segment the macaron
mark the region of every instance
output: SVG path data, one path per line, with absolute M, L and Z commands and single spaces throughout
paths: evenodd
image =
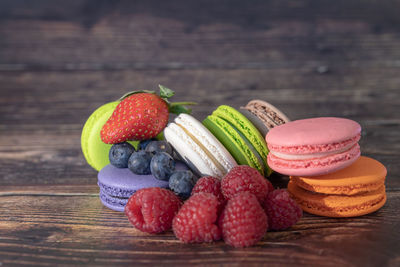
M 103 143 L 100 137 L 100 131 L 103 126 L 113 112 L 119 101 L 115 101 L 103 105 L 96 109 L 89 117 L 85 123 L 82 130 L 81 139 L 81 148 L 84 156 L 88 164 L 92 167 L 97 171 L 101 170 L 105 166 L 110 163 L 109 160 L 109 151 L 112 145 Z M 130 142 L 132 145 L 137 146 L 138 142 Z
M 200 176 L 212 176 L 221 178 L 232 168 L 237 165 L 236 161 L 227 150 L 208 129 L 201 124 L 198 120 L 191 116 L 183 113 L 178 116 L 174 121 L 168 124 L 164 131 L 164 138 L 174 147 L 175 151 L 179 154 L 181 159 L 186 162 L 193 171 Z
M 295 185 L 309 191 L 318 193 L 340 195 L 354 195 L 367 192 L 375 191 L 384 186 L 385 179 L 387 171 L 384 165 L 378 161 L 370 157 L 360 156 L 353 164 L 339 171 L 325 175 L 309 177 L 305 176 L 291 176 L 290 179 Z
M 360 155 L 360 149 L 358 142 L 361 136 L 361 126 L 356 122 L 350 119 L 331 117 L 321 117 L 292 121 L 275 127 L 268 132 L 266 139 L 270 152 L 268 155 L 268 163 L 271 168 L 279 173 L 294 176 L 315 176 L 322 175 L 337 171 L 350 165 L 358 159 Z
M 290 120 L 284 113 L 277 108 L 271 104 L 265 101 L 261 100 L 252 100 L 245 106 L 240 108 L 240 112 L 250 121 L 252 122 L 255 127 L 259 130 L 261 134 L 265 137 L 269 130 L 275 127 L 285 123 L 289 122 Z
M 133 173 L 127 168 L 117 168 L 110 164 L 102 168 L 98 174 L 98 185 L 100 189 L 99 197 L 103 205 L 113 210 L 122 212 L 130 196 L 138 190 L 144 188 L 155 187 L 168 188 L 168 181 L 158 180 L 152 175 L 138 175 Z M 186 170 L 189 168 L 183 163 L 178 161 L 175 166 L 176 170 Z
M 294 182 L 290 181 L 288 185 L 288 190 L 293 198 L 300 206 L 306 212 L 317 215 L 329 217 L 355 217 L 371 213 L 378 210 L 385 204 L 386 200 L 385 186 L 383 185 L 376 190 L 353 195 L 347 195 L 325 194 L 315 193 L 304 189 L 296 185 Z
M 272 171 L 268 166 L 267 161 L 268 149 L 266 144 L 264 138 L 257 129 L 247 118 L 234 108 L 226 105 L 220 105 L 213 113 L 203 120 L 203 123 L 208 130 L 222 143 L 231 154 L 239 165 L 248 165 L 258 170 L 261 174 L 269 176 Z

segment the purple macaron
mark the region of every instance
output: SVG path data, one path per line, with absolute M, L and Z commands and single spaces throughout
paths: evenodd
M 113 210 L 123 212 L 126 204 L 130 196 L 139 189 L 153 187 L 168 188 L 168 181 L 157 180 L 153 175 L 138 175 L 133 173 L 127 168 L 116 168 L 110 164 L 101 169 L 98 175 L 98 185 L 100 188 L 100 194 L 99 192 L 100 199 L 103 205 Z M 183 162 L 176 162 L 176 170 L 187 170 L 188 168 Z

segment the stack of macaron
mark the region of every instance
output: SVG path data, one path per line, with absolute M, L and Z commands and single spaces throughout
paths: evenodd
M 386 200 L 384 181 L 386 176 L 386 168 L 376 160 L 360 155 L 360 147 L 358 143 L 361 136 L 361 126 L 356 122 L 345 118 L 323 117 L 293 121 L 275 128 L 268 132 L 266 139 L 270 152 L 268 156 L 268 164 L 275 171 L 290 176 L 288 190 L 304 211 L 317 215 L 333 217 L 352 217 L 367 214 L 377 210 L 382 207 Z
M 272 171 L 269 167 L 267 161 L 268 150 L 264 134 L 274 127 L 289 121 L 287 117 L 275 107 L 265 101 L 253 100 L 239 110 L 225 105 L 220 106 L 202 122 L 187 113 L 185 109 L 179 108 L 180 114 L 171 122 L 167 125 L 169 112 L 178 106 L 166 101 L 161 101 L 174 94 L 167 88 L 160 86 L 160 97 L 155 97 L 154 92 L 142 91 L 127 94 L 118 101 L 107 103 L 96 110 L 89 118 L 83 128 L 81 139 L 82 151 L 87 161 L 98 173 L 99 196 L 101 201 L 106 207 L 122 212 L 129 198 L 138 189 L 150 187 L 170 188 L 178 195 L 187 197 L 194 184 L 196 177 L 211 176 L 221 179 L 234 167 L 238 165 L 248 165 L 259 171 L 262 175 L 269 176 Z M 160 140 L 165 139 L 164 144 L 173 146 L 173 152 L 160 150 L 170 155 L 164 155 L 166 165 L 170 164 L 170 156 L 174 156 L 175 163 L 171 165 L 169 175 L 161 177 L 150 171 L 149 162 L 153 164 L 152 155 L 159 151 L 153 151 L 149 159 L 146 145 L 156 138 Z M 191 169 L 194 178 L 185 177 L 172 174 L 175 169 L 181 171 Z M 174 183 L 169 180 L 173 175 Z M 167 109 L 163 103 L 170 105 Z M 182 104 L 192 104 L 190 101 Z M 147 118 L 149 113 L 153 117 Z M 174 190 L 174 186 L 180 189 Z
M 208 116 L 201 121 L 188 114 L 190 110 L 178 104 L 189 105 L 193 102 L 170 103 L 167 99 L 174 93 L 167 88 L 160 86 L 160 96 L 148 91 L 131 92 L 119 100 L 101 106 L 88 119 L 83 129 L 81 141 L 83 153 L 88 163 L 98 171 L 98 184 L 100 188 L 100 198 L 103 204 L 112 209 L 122 211 L 129 197 L 139 189 L 149 187 L 168 188 L 184 198 L 188 196 L 198 177 L 211 176 L 221 179 L 233 168 L 238 165 L 248 165 L 267 178 L 274 171 L 281 174 L 290 176 L 288 190 L 304 211 L 314 214 L 335 217 L 346 217 L 363 215 L 379 209 L 386 201 L 384 181 L 386 174 L 386 168 L 377 161 L 360 155 L 359 141 L 361 136 L 361 126 L 356 122 L 348 119 L 328 117 L 307 119 L 292 121 L 280 110 L 267 102 L 260 100 L 252 100 L 239 109 L 226 105 L 219 106 Z M 136 171 L 134 167 L 118 166 L 109 161 L 111 147 L 120 144 L 130 144 L 134 149 L 139 170 L 151 162 L 146 155 L 144 144 L 156 138 L 171 145 L 173 151 L 159 158 L 166 165 L 171 164 L 171 169 L 160 169 L 169 174 L 160 176 L 150 171 Z M 174 120 L 168 123 L 170 111 L 179 114 Z M 175 170 L 187 172 L 176 175 L 172 175 Z M 173 157 L 174 163 L 169 163 Z
M 190 167 L 194 172 L 200 176 L 212 176 L 221 178 L 232 168 L 237 165 L 247 165 L 252 167 L 259 171 L 263 176 L 269 176 L 272 171 L 269 167 L 267 161 L 268 149 L 265 140 L 265 133 L 273 127 L 289 121 L 287 117 L 275 107 L 265 101 L 257 100 L 253 100 L 239 111 L 232 107 L 225 105 L 221 105 L 201 122 L 189 115 L 185 114 L 181 114 L 165 128 L 164 133 L 165 138 L 175 149 L 181 157 Z

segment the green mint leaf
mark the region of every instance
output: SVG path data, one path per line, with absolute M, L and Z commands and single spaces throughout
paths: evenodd
M 159 85 L 160 91 L 160 97 L 163 98 L 168 98 L 172 97 L 175 93 L 174 91 L 162 85 Z

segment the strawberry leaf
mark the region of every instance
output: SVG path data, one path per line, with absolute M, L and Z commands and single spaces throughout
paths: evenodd
M 176 115 L 183 113 L 190 114 L 192 110 L 187 108 L 184 106 L 178 105 L 174 105 L 176 106 L 171 106 L 169 110 L 171 112 L 169 113 L 178 114 Z
M 160 97 L 164 99 L 167 99 L 173 96 L 175 93 L 174 91 L 164 86 L 159 84 L 160 92 Z
M 170 103 L 169 108 L 170 113 L 176 114 L 178 115 L 181 113 L 183 113 L 190 114 L 192 110 L 184 106 L 187 105 L 195 105 L 198 103 L 192 102 L 178 102 L 174 103 Z

